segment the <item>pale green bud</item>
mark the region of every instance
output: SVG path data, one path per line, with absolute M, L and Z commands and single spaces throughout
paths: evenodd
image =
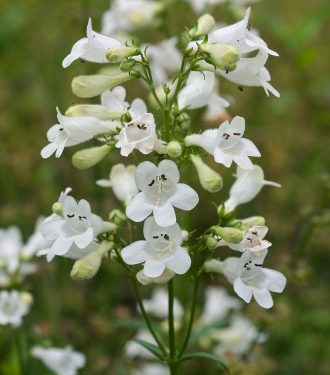
M 174 277 L 175 273 L 171 270 L 167 268 L 165 268 L 164 272 L 159 276 L 154 278 L 146 277 L 148 276 L 144 275 L 143 270 L 140 270 L 136 275 L 138 281 L 144 286 L 152 284 L 165 284 Z
M 107 60 L 111 63 L 119 63 L 125 59 L 126 58 L 131 56 L 135 56 L 139 54 L 139 49 L 138 49 L 134 47 L 129 47 L 123 46 L 125 47 L 121 47 L 113 48 L 109 49 L 106 55 Z
M 113 242 L 103 242 L 97 249 L 81 258 L 81 259 L 76 260 L 74 264 L 70 274 L 73 279 L 78 281 L 81 280 L 87 280 L 92 278 L 96 275 L 99 270 L 101 266 L 104 255 L 108 252 L 112 250 L 113 246 Z
M 124 212 L 118 209 L 113 209 L 109 214 L 109 220 L 117 225 L 119 225 L 126 221 L 127 221 L 127 217 Z
M 182 147 L 180 143 L 176 141 L 172 141 L 168 143 L 166 149 L 167 149 L 167 153 L 170 157 L 175 158 L 179 157 L 182 153 Z
M 243 239 L 243 231 L 237 228 L 215 226 L 214 226 L 213 225 L 212 229 L 216 235 L 220 236 L 221 237 L 227 242 L 235 244 L 240 243 Z
M 208 53 L 212 58 L 215 65 L 220 69 L 229 72 L 235 70 L 237 61 L 239 60 L 239 56 L 238 52 L 236 48 L 230 45 L 217 43 L 211 44 L 206 43 L 200 46 L 201 50 Z
M 95 165 L 108 155 L 113 149 L 114 148 L 106 144 L 104 145 L 90 148 L 78 151 L 72 157 L 72 162 L 75 167 L 79 169 L 86 169 L 91 167 Z
M 101 105 L 96 105 L 98 104 L 93 105 L 87 104 L 85 105 L 76 105 L 69 107 L 65 113 L 66 116 L 73 117 L 81 117 L 88 116 L 95 117 L 99 119 L 104 121 L 111 120 L 116 120 L 120 119 L 123 114 L 123 112 L 117 112 L 111 111 L 107 108 Z
M 61 203 L 57 202 L 55 202 L 52 206 L 52 212 L 60 216 L 62 216 L 62 211 L 63 207 Z
M 22 292 L 21 294 L 20 292 L 21 300 L 30 305 L 32 304 L 34 299 L 33 298 L 32 294 L 28 292 Z
M 120 64 L 120 70 L 123 72 L 128 72 L 132 70 L 136 64 L 136 61 L 133 59 L 124 59 Z
M 255 226 L 265 226 L 266 222 L 265 218 L 260 216 L 255 216 L 241 220 L 242 225 L 246 228 L 249 228 Z
M 209 250 L 213 250 L 217 248 L 219 245 L 219 240 L 218 240 L 212 236 L 207 236 L 206 239 L 206 245 Z
M 72 82 L 72 90 L 75 95 L 79 97 L 88 98 L 94 97 L 99 95 L 108 90 L 110 90 L 119 85 L 127 81 L 134 79 L 134 77 L 127 73 L 119 72 L 121 73 L 110 75 L 85 75 L 79 76 L 74 78 Z
M 206 164 L 205 164 L 202 159 L 199 155 L 195 155 L 191 154 L 190 158 L 196 169 L 198 174 L 199 180 L 203 188 L 208 191 L 212 193 L 213 193 L 217 192 L 221 190 L 223 186 L 223 181 L 221 175 L 216 172 Z
M 204 14 L 198 19 L 198 23 L 196 33 L 196 35 L 204 35 L 209 33 L 215 24 L 215 20 L 214 17 L 209 14 Z
M 222 262 L 216 259 L 213 259 L 206 261 L 203 266 L 203 268 L 204 272 L 211 273 L 221 273 L 222 271 Z

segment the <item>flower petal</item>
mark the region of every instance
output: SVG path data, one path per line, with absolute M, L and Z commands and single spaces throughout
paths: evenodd
M 231 156 L 224 152 L 218 147 L 216 147 L 213 153 L 215 161 L 222 164 L 228 168 L 231 166 L 233 159 Z
M 51 250 L 55 255 L 59 255 L 59 256 L 63 255 L 68 252 L 73 242 L 73 239 L 61 236 L 57 238 L 51 248 Z
M 258 304 L 262 307 L 267 309 L 272 307 L 273 305 L 273 301 L 272 297 L 270 293 L 267 289 L 254 289 L 253 291 L 253 295 Z
M 286 285 L 286 277 L 281 273 L 275 270 L 270 269 L 266 268 L 263 268 L 263 273 L 266 275 L 267 279 L 267 284 L 266 286 L 268 290 L 273 292 L 280 293 L 283 291 Z
M 249 303 L 251 300 L 253 294 L 252 289 L 253 288 L 249 287 L 243 283 L 242 279 L 238 277 L 239 278 L 236 278 L 233 285 L 234 287 L 234 289 L 238 296 L 242 298 L 245 302 Z
M 180 174 L 177 165 L 171 160 L 167 160 L 165 159 L 160 162 L 158 166 L 158 171 L 159 175 L 165 174 L 166 175 L 170 176 L 171 180 L 176 184 L 178 183 L 180 179 Z
M 153 278 L 154 277 L 158 277 L 164 272 L 166 265 L 164 261 L 156 262 L 149 260 L 147 260 L 144 265 L 143 274 L 144 272 L 145 276 Z
M 172 270 L 174 272 L 181 275 L 182 274 L 186 273 L 189 269 L 191 265 L 191 259 L 188 253 L 184 248 L 180 247 L 179 247 L 173 255 L 173 256 L 169 258 L 166 262 L 168 268 Z
M 90 226 L 86 231 L 79 235 L 73 237 L 74 241 L 75 244 L 81 249 L 85 248 L 86 247 L 93 241 L 94 235 L 93 229 Z
M 173 207 L 170 203 L 167 203 L 162 206 L 156 207 L 153 208 L 153 212 L 155 219 L 156 222 L 159 226 L 164 227 L 170 226 L 176 223 L 176 216 L 175 211 Z
M 145 261 L 147 257 L 147 255 L 145 251 L 144 250 L 146 241 L 144 241 L 140 240 L 133 243 L 122 249 L 121 254 L 122 259 L 123 259 L 126 264 L 133 265 L 141 263 Z
M 54 143 L 48 143 L 41 151 L 41 155 L 44 159 L 48 158 L 53 154 L 55 153 L 58 147 L 58 144 Z
M 136 222 L 140 222 L 144 220 L 147 216 L 149 216 L 152 211 L 152 206 L 147 203 L 143 192 L 140 192 L 131 199 L 126 209 L 126 214 L 128 218 Z
M 139 189 L 142 190 L 151 182 L 155 175 L 157 175 L 157 169 L 156 165 L 148 161 L 145 161 L 138 165 L 137 169 L 136 170 L 136 183 Z
M 185 184 L 179 183 L 177 187 L 175 195 L 171 198 L 171 203 L 176 207 L 180 209 L 188 211 L 193 209 L 198 203 L 199 201 L 199 197 L 195 190 L 193 189 L 189 186 Z

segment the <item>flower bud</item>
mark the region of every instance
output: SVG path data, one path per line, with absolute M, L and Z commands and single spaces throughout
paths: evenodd
M 63 207 L 61 203 L 60 202 L 56 202 L 52 205 L 52 209 L 53 213 L 58 214 L 56 215 L 62 216 L 62 209 Z
M 75 167 L 79 169 L 86 169 L 91 167 L 95 165 L 108 155 L 113 149 L 114 148 L 106 144 L 104 145 L 90 148 L 78 151 L 72 157 L 72 162 Z
M 96 105 L 98 104 L 92 105 L 87 104 L 85 105 L 76 105 L 69 107 L 65 113 L 66 116 L 71 117 L 83 117 L 88 116 L 95 117 L 101 120 L 107 121 L 108 120 L 119 120 L 123 114 L 123 112 L 117 112 L 111 111 L 105 107 L 101 105 Z
M 118 74 L 108 75 L 85 75 L 79 76 L 74 78 L 72 82 L 72 91 L 76 96 L 86 98 L 90 98 L 99 95 L 105 91 L 110 90 L 119 85 L 134 78 L 133 76 L 127 73 L 119 72 Z
M 222 44 L 218 43 L 210 44 L 207 43 L 200 46 L 201 50 L 209 54 L 212 58 L 215 65 L 220 69 L 226 71 L 231 71 L 235 70 L 237 61 L 239 60 L 239 56 L 238 52 L 236 48 L 230 45 Z
M 216 172 L 211 168 L 203 162 L 202 158 L 198 155 L 193 155 L 193 153 L 190 157 L 190 158 L 196 169 L 198 174 L 199 180 L 203 188 L 208 191 L 212 193 L 213 193 L 217 192 L 221 190 L 223 186 L 223 181 L 221 175 Z
M 30 305 L 32 304 L 34 299 L 32 294 L 28 292 L 22 292 L 20 293 L 21 299 L 21 300 Z
M 148 277 L 144 275 L 143 270 L 140 270 L 136 275 L 137 279 L 141 284 L 145 286 L 148 285 L 155 283 L 156 284 L 164 284 L 171 280 L 175 274 L 174 272 L 167 268 L 165 268 L 164 272 L 160 276 L 153 278 Z
M 219 244 L 219 241 L 215 238 L 212 236 L 206 236 L 206 245 L 209 250 L 213 250 L 217 248 Z
M 125 59 L 126 58 L 131 56 L 135 56 L 139 54 L 139 49 L 138 49 L 134 47 L 129 47 L 123 46 L 125 47 L 118 47 L 109 49 L 106 55 L 107 60 L 111 63 L 119 63 Z
M 216 235 L 220 236 L 221 237 L 227 242 L 235 244 L 240 243 L 243 239 L 243 231 L 239 229 L 235 228 L 227 227 L 213 226 L 212 229 Z
M 132 70 L 136 64 L 136 61 L 133 59 L 125 59 L 120 63 L 120 67 L 119 67 L 122 72 L 128 72 Z
M 73 279 L 78 281 L 81 280 L 87 280 L 92 278 L 96 275 L 99 270 L 101 266 L 104 255 L 108 252 L 113 248 L 113 242 L 103 242 L 97 249 L 81 258 L 81 259 L 76 260 L 74 264 L 70 274 Z
M 196 35 L 204 35 L 209 33 L 215 24 L 215 20 L 214 17 L 209 14 L 204 14 L 198 19 L 198 23 L 197 28 Z
M 211 273 L 221 273 L 222 271 L 222 262 L 216 259 L 213 259 L 206 261 L 203 266 L 203 268 L 204 272 Z
M 109 214 L 109 220 L 119 226 L 120 225 L 125 222 L 127 221 L 127 217 L 124 212 L 118 209 L 113 209 Z
M 258 216 L 255 216 L 241 220 L 243 227 L 248 228 L 255 226 L 265 226 L 266 221 L 264 217 Z
M 172 141 L 168 143 L 166 149 L 167 147 L 167 153 L 171 158 L 175 158 L 179 157 L 182 153 L 182 147 L 179 142 L 176 141 Z

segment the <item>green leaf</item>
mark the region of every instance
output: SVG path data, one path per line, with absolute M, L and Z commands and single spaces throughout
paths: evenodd
M 189 361 L 189 360 L 201 358 L 202 359 L 206 359 L 211 361 L 216 362 L 216 364 L 225 370 L 228 375 L 230 373 L 228 368 L 219 358 L 219 357 L 213 354 L 205 352 L 193 352 L 195 353 L 190 353 L 182 356 L 178 361 L 179 362 Z
M 163 355 L 158 346 L 138 338 L 135 338 L 131 341 L 134 341 L 141 345 L 142 346 L 162 361 L 165 361 L 165 359 Z

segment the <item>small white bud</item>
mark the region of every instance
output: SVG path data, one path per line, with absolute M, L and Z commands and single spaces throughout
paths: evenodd
M 222 273 L 222 262 L 216 259 L 212 259 L 207 261 L 206 261 L 203 266 L 203 268 L 204 272 L 211 273 Z
M 96 105 L 98 104 L 92 105 L 87 104 L 85 105 L 76 105 L 69 107 L 65 113 L 65 116 L 72 117 L 86 117 L 84 116 L 91 117 L 95 117 L 99 119 L 104 121 L 111 120 L 119 120 L 125 112 L 117 112 L 111 111 L 107 108 L 101 105 Z
M 106 55 L 107 60 L 111 63 L 119 63 L 126 58 L 131 56 L 135 56 L 139 54 L 139 49 L 138 49 L 134 47 L 129 47 L 123 46 L 125 47 L 118 47 L 109 49 Z
M 211 44 L 205 43 L 200 46 L 201 50 L 208 53 L 212 58 L 215 65 L 220 69 L 229 72 L 235 70 L 237 61 L 239 60 L 239 56 L 238 52 L 236 48 L 230 45 L 217 43 Z
M 198 23 L 196 33 L 196 35 L 204 35 L 209 33 L 215 24 L 215 20 L 214 17 L 209 14 L 204 14 L 198 19 Z
M 198 174 L 199 180 L 203 188 L 208 191 L 212 193 L 213 193 L 217 192 L 221 190 L 223 186 L 223 181 L 221 175 L 216 172 L 206 164 L 205 164 L 202 159 L 199 155 L 195 155 L 191 154 L 190 158 L 196 169 Z
M 206 239 L 206 245 L 209 250 L 213 250 L 217 248 L 219 245 L 219 241 L 215 238 L 212 236 L 207 236 Z
M 52 209 L 53 213 L 58 214 L 56 215 L 62 216 L 62 209 L 63 207 L 61 203 L 60 202 L 56 202 L 52 205 Z
M 213 226 L 212 228 L 216 235 L 220 236 L 221 237 L 227 242 L 235 244 L 240 243 L 243 239 L 243 231 L 237 228 L 227 227 Z
M 158 277 L 152 278 L 148 277 L 144 275 L 143 270 L 140 270 L 136 275 L 138 281 L 144 286 L 152 284 L 164 284 L 166 283 L 174 277 L 175 273 L 169 269 L 167 268 L 166 267 L 163 273 L 163 274 Z
M 260 216 L 255 216 L 241 220 L 242 225 L 246 228 L 249 228 L 255 226 L 265 226 L 266 222 L 265 218 Z
M 128 73 L 119 72 L 118 74 L 106 75 L 107 74 L 101 75 L 85 75 L 79 76 L 74 78 L 72 82 L 72 91 L 76 96 L 86 98 L 90 98 L 99 95 L 104 92 L 110 90 L 119 85 L 134 78 L 133 76 Z
M 72 157 L 72 162 L 75 167 L 79 169 L 86 169 L 91 167 L 95 165 L 108 155 L 113 149 L 112 147 L 106 144 L 101 146 L 89 148 L 87 149 L 81 150 L 75 153 Z
M 101 266 L 104 255 L 108 252 L 112 250 L 113 246 L 113 242 L 103 242 L 97 249 L 81 258 L 81 259 L 76 260 L 74 264 L 70 274 L 73 279 L 78 281 L 81 280 L 87 280 L 92 278 L 96 275 L 99 270 Z
M 172 158 L 176 158 L 180 156 L 181 156 L 182 152 L 182 147 L 179 142 L 175 141 L 172 141 L 167 144 L 167 154 Z

